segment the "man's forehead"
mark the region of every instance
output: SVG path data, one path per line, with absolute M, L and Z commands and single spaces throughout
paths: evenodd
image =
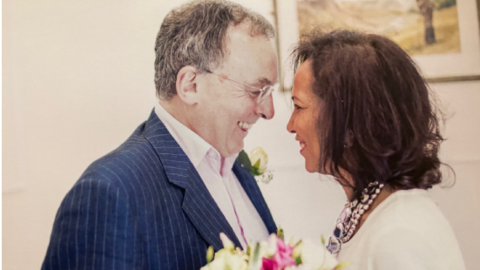
M 217 67 L 219 74 L 228 77 L 239 73 L 245 75 L 249 73 L 251 75 L 245 76 L 244 75 L 241 82 L 259 86 L 272 85 L 276 83 L 277 58 L 274 46 L 270 38 L 264 35 L 251 35 L 250 26 L 244 22 L 238 25 L 229 27 L 226 37 L 225 52 L 224 59 L 219 63 Z M 275 74 L 271 72 L 273 66 Z

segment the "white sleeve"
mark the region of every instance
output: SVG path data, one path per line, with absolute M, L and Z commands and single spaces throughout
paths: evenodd
M 378 270 L 451 270 L 448 258 L 450 254 L 442 254 L 443 248 L 438 246 L 438 242 L 411 228 L 396 228 L 385 231 L 387 232 L 380 234 L 373 244 L 371 252 L 372 252 L 371 269 Z

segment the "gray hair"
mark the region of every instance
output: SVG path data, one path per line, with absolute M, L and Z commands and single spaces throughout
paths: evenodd
M 212 64 L 217 67 L 222 62 L 227 53 L 225 43 L 228 26 L 235 26 L 243 22 L 249 22 L 250 35 L 254 36 L 261 35 L 272 39 L 275 35 L 275 31 L 272 25 L 262 16 L 235 3 L 219 0 L 204 0 L 202 1 L 194 1 L 183 5 L 171 11 L 165 18 L 157 35 L 155 46 L 155 84 L 158 97 L 163 100 L 169 100 L 176 95 L 176 75 L 182 67 L 190 65 L 204 72 L 208 70 Z

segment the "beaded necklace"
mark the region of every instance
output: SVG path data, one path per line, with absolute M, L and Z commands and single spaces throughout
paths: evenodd
M 361 217 L 369 208 L 384 186 L 384 184 L 380 184 L 376 181 L 371 183 L 363 190 L 360 202 L 356 199 L 353 201 L 346 204 L 339 217 L 336 224 L 333 234 L 329 239 L 327 249 L 330 253 L 334 254 L 338 254 L 341 249 L 343 243 L 348 242 L 352 237 L 358 223 Z

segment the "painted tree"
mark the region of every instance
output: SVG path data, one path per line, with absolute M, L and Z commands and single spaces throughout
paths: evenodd
M 435 8 L 435 6 L 431 0 L 416 0 L 420 12 L 424 19 L 425 35 L 425 40 L 426 44 L 432 44 L 436 42 L 435 33 L 433 25 L 433 11 Z

